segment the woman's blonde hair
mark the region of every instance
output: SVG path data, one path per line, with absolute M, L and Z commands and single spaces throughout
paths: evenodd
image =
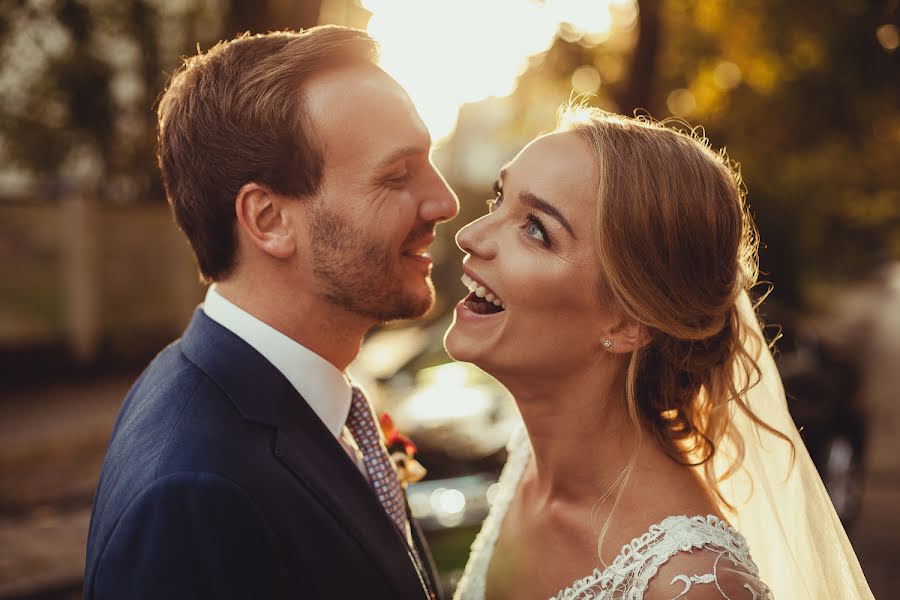
M 654 437 L 670 458 L 684 465 L 701 467 L 706 484 L 723 506 L 731 508 L 718 484 L 739 468 L 743 457 L 743 441 L 731 425 L 731 410 L 742 410 L 757 424 L 784 440 L 789 439 L 759 419 L 745 402 L 744 393 L 759 380 L 760 370 L 752 349 L 765 342 L 740 320 L 736 303 L 740 294 L 756 284 L 758 273 L 758 237 L 746 204 L 746 191 L 738 165 L 729 159 L 724 151 L 713 151 L 701 131 L 680 122 L 656 122 L 643 116 L 629 118 L 571 102 L 561 109 L 558 130 L 578 133 L 590 146 L 597 164 L 598 185 L 595 215 L 596 250 L 599 256 L 601 295 L 647 331 L 649 342 L 631 354 L 626 377 L 627 410 L 640 442 L 645 431 Z M 726 473 L 716 476 L 712 457 L 725 437 L 737 451 Z M 637 459 L 637 449 L 619 481 L 614 510 Z M 600 544 L 610 523 L 608 519 L 600 534 Z

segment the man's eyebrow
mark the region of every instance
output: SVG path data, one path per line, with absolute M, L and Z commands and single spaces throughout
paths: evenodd
M 522 191 L 519 195 L 519 201 L 525 205 L 542 212 L 555 219 L 563 226 L 573 239 L 578 239 L 571 225 L 561 212 L 551 204 L 539 197 L 527 191 Z
M 427 155 L 429 152 L 428 147 L 413 145 L 405 146 L 394 151 L 378 163 L 378 170 L 385 169 L 397 161 L 418 155 Z

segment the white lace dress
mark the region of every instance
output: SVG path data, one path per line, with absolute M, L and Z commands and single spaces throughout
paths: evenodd
M 607 569 L 597 569 L 558 592 L 551 600 L 641 600 L 646 595 L 656 598 L 690 598 L 690 591 L 718 592 L 726 600 L 772 600 L 771 592 L 759 578 L 758 569 L 751 558 L 745 539 L 724 521 L 713 515 L 703 516 L 671 516 L 650 527 L 648 531 L 625 546 Z M 471 548 L 471 554 L 455 593 L 454 600 L 484 600 L 487 573 L 503 520 L 531 456 L 531 446 L 524 427 L 516 431 L 509 444 L 509 457 L 499 480 L 499 487 L 489 514 Z M 715 593 L 706 593 L 703 598 L 720 597 Z

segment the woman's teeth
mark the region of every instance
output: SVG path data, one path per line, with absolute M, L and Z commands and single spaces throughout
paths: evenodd
M 486 300 L 487 302 L 492 303 L 496 306 L 506 309 L 506 305 L 504 301 L 490 289 L 480 285 L 464 273 L 461 278 L 462 281 L 467 288 L 478 297 Z

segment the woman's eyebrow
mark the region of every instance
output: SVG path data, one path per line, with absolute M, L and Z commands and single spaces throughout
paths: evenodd
M 563 228 L 565 228 L 572 238 L 577 240 L 577 236 L 569 222 L 561 212 L 554 206 L 545 200 L 530 192 L 522 190 L 519 195 L 519 201 L 523 204 L 544 213 L 558 221 Z
M 542 212 L 558 221 L 563 228 L 565 228 L 572 238 L 577 240 L 577 237 L 571 225 L 562 212 L 550 203 L 536 195 L 530 192 L 523 190 L 519 195 L 519 201 L 529 207 Z M 500 176 L 495 185 L 495 191 L 502 187 L 502 183 L 507 173 L 507 165 L 500 169 Z

